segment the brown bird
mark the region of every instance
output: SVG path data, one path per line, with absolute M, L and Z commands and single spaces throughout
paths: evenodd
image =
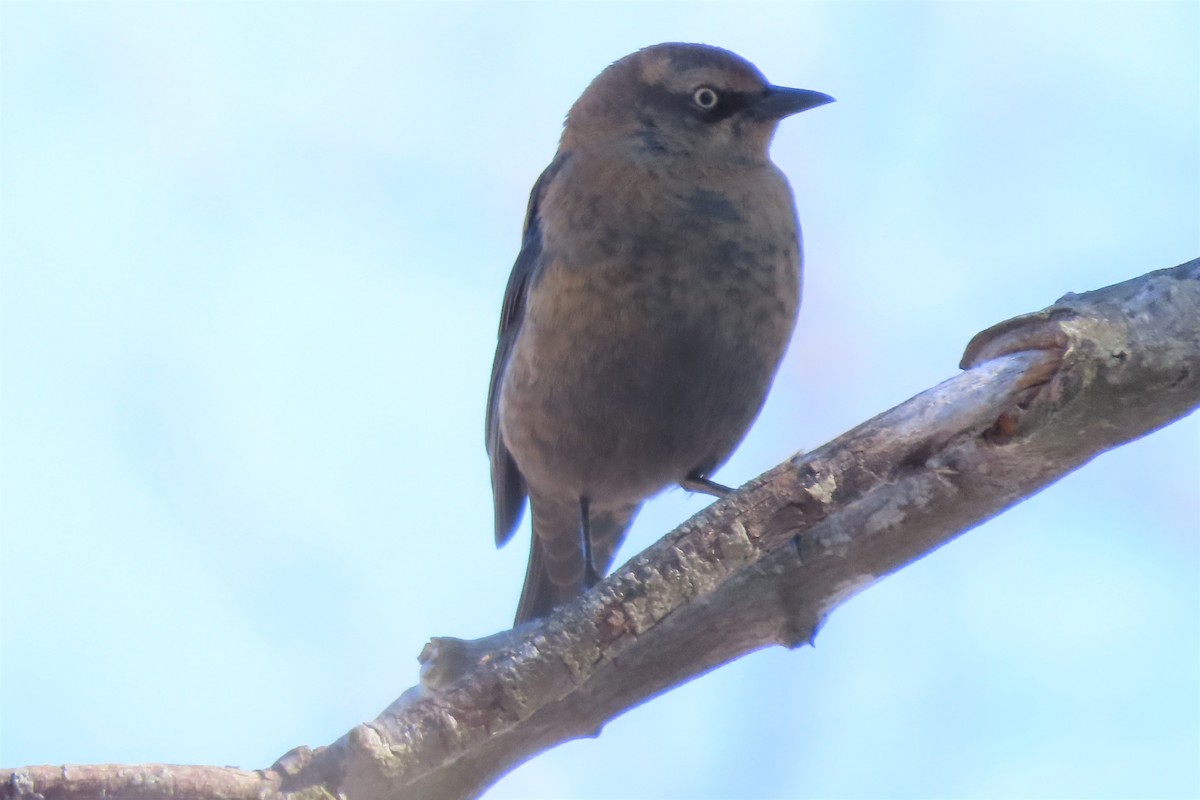
M 541 616 L 590 587 L 608 569 L 633 517 L 646 499 L 672 484 L 719 495 L 725 490 L 707 477 L 730 456 L 759 412 L 792 333 L 800 300 L 801 245 L 793 197 L 785 176 L 769 159 L 769 146 L 781 118 L 833 101 L 827 94 L 771 85 L 753 64 L 725 49 L 695 44 L 668 43 L 648 47 L 615 62 L 594 79 L 570 110 L 555 158 L 532 188 L 521 247 L 506 289 L 488 399 L 486 441 L 491 464 L 497 546 L 511 538 L 528 495 L 531 507 L 533 538 L 516 624 Z

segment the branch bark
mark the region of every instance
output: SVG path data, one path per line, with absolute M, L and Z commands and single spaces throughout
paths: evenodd
M 327 748 L 297 748 L 266 770 L 251 772 L 211 767 L 33 767 L 8 772 L 4 797 L 241 797 L 463 798 L 476 796 L 512 767 L 565 740 L 597 734 L 604 723 L 640 702 L 753 650 L 778 643 L 791 648 L 811 641 L 830 611 L 865 587 L 1026 498 L 1103 452 L 1168 424 L 1200 407 L 1200 263 L 1199 259 L 1083 295 L 1067 295 L 1050 308 L 993 326 L 971 340 L 961 365 L 966 371 L 854 429 L 814 452 L 791 458 L 700 513 L 626 564 L 589 593 L 538 622 L 480 640 L 434 639 L 422 654 L 422 680 L 371 722 L 360 725 Z

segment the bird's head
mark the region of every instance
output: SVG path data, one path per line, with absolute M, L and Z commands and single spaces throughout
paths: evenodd
M 767 160 L 769 146 L 778 122 L 787 116 L 834 101 L 830 96 L 819 92 L 771 85 L 753 64 L 728 50 L 701 44 L 667 43 L 644 48 L 613 63 L 595 78 L 569 111 L 562 139 L 562 149 L 589 148 L 612 148 L 653 157 L 657 155 L 691 156 L 757 163 Z

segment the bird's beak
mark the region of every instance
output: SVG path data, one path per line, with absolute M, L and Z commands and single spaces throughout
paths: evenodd
M 834 102 L 834 98 L 822 92 L 771 85 L 767 89 L 767 93 L 754 104 L 753 108 L 756 115 L 766 119 L 779 119 L 829 103 Z

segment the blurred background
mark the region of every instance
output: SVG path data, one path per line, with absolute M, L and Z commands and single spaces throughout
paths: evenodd
M 482 423 L 498 313 L 531 185 L 553 154 L 565 112 L 596 72 L 633 49 L 669 39 L 721 44 L 754 61 L 773 82 L 827 91 L 839 102 L 783 122 L 772 153 L 795 187 L 807 248 L 805 303 L 791 349 L 761 420 L 717 479 L 735 485 L 952 375 L 968 338 L 991 323 L 1200 255 L 1200 6 L 1193 2 L 830 2 L 762 4 L 6 3 L 0 9 L 0 260 L 2 264 L 0 760 L 5 766 L 74 762 L 175 762 L 264 767 L 293 746 L 328 744 L 417 682 L 416 655 L 430 635 L 483 636 L 510 624 L 524 570 L 528 532 L 496 553 Z M 813 649 L 760 651 L 625 714 L 594 740 L 569 743 L 519 768 L 490 790 L 489 798 L 1197 797 L 1200 784 L 1200 424 L 1195 416 L 1108 455 L 849 602 L 832 616 Z M 621 556 L 626 559 L 708 502 L 673 490 L 648 504 Z

